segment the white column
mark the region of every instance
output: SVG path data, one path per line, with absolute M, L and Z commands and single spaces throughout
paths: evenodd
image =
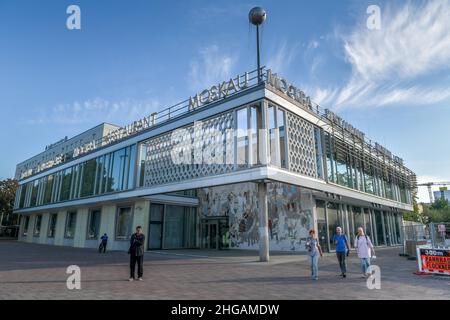
M 258 191 L 259 213 L 259 248 L 260 262 L 269 262 L 269 244 L 268 221 L 268 216 L 267 193 L 267 184 L 264 182 L 259 182 L 258 185 Z

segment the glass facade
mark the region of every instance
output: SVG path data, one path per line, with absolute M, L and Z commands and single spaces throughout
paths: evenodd
M 19 208 L 33 207 L 72 200 L 119 191 L 134 189 L 136 153 L 136 146 L 132 145 L 109 154 L 103 155 L 97 158 L 89 160 L 85 162 L 33 181 L 19 187 L 20 195 Z M 29 203 L 27 203 L 27 197 L 28 191 L 30 194 Z
M 35 224 L 34 229 L 33 236 L 37 237 L 41 236 L 40 235 L 42 220 L 42 215 L 37 215 L 35 219 Z

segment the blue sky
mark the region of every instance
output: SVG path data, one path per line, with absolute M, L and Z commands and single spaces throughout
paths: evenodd
M 36 1 L 0 0 L 0 107 L 2 121 L 0 147 L 2 154 L 0 165 L 0 178 L 12 177 L 17 163 L 42 151 L 44 147 L 66 136 L 73 136 L 102 122 L 123 125 L 185 99 L 194 93 L 219 81 L 255 68 L 254 30 L 248 23 L 247 15 L 250 8 L 258 4 L 267 10 L 268 18 L 262 29 L 262 62 L 307 92 L 318 103 L 334 110 L 355 126 L 405 160 L 406 165 L 416 172 L 420 181 L 450 180 L 448 128 L 450 116 L 450 1 L 440 1 L 231 1 L 49 0 Z M 76 3 L 81 9 L 81 30 L 67 30 L 66 25 L 66 7 Z M 368 6 L 376 4 L 381 8 L 381 30 L 369 30 L 366 26 Z M 426 190 L 420 190 L 419 195 L 422 201 L 427 201 Z

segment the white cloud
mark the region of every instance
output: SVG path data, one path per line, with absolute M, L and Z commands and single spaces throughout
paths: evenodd
M 206 47 L 199 51 L 199 58 L 191 62 L 189 76 L 189 84 L 191 89 L 195 91 L 201 90 L 223 81 L 231 77 L 232 70 L 236 62 L 237 58 L 225 53 L 216 45 L 211 45 L 213 46 Z
M 159 107 L 158 101 L 154 100 L 142 100 L 142 101 L 130 99 L 119 101 L 111 101 L 100 98 L 94 98 L 82 102 L 76 101 L 71 103 L 58 105 L 48 111 L 40 113 L 30 120 L 24 121 L 28 124 L 49 124 L 68 125 L 83 124 L 96 125 L 105 122 L 121 125 L 125 125 L 157 111 Z
M 383 106 L 397 104 L 419 105 L 438 102 L 450 99 L 450 91 L 445 84 L 432 79 L 435 74 L 449 69 L 450 65 L 450 2 L 443 0 L 435 0 L 416 3 L 408 2 L 401 7 L 395 9 L 391 6 L 382 7 L 382 30 L 369 30 L 365 25 L 365 21 L 356 27 L 349 35 L 341 35 L 347 63 L 351 64 L 352 72 L 347 82 L 336 91 L 330 90 L 330 94 L 321 101 L 337 108 L 350 107 Z
M 274 53 L 271 54 L 267 62 L 266 66 L 271 69 L 275 72 L 281 74 L 286 73 L 287 69 L 290 67 L 291 63 L 294 59 L 298 52 L 298 45 L 292 44 L 288 45 L 286 41 L 282 41 L 280 45 L 278 45 Z

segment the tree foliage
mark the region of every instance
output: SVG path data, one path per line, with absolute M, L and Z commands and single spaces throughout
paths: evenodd
M 0 221 L 0 225 L 11 225 L 17 223 L 17 216 L 13 214 L 13 210 L 14 206 L 16 189 L 17 189 L 18 185 L 17 181 L 12 179 L 8 179 L 0 181 L 0 218 L 3 217 L 3 221 Z

